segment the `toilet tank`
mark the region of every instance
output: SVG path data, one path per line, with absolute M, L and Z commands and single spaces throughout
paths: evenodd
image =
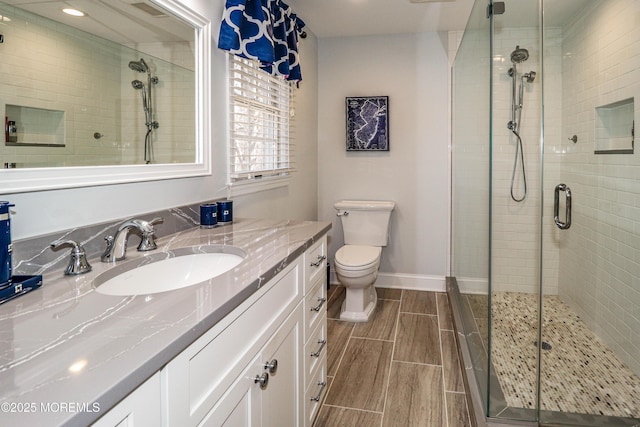
M 335 203 L 334 207 L 337 211 L 341 219 L 345 244 L 352 245 L 386 246 L 388 242 L 389 228 L 391 213 L 395 206 L 395 202 L 391 201 L 349 200 L 342 200 Z

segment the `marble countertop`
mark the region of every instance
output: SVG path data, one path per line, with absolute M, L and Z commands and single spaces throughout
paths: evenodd
M 31 426 L 86 425 L 94 421 L 156 372 L 296 258 L 330 229 L 331 223 L 323 222 L 237 219 L 234 223 L 210 229 L 195 228 L 158 239 L 158 250 L 145 253 L 137 252 L 132 242 L 127 252 L 127 260 L 181 247 L 217 244 L 237 246 L 247 253 L 247 258 L 232 270 L 208 281 L 182 289 L 149 295 L 119 297 L 103 295 L 95 292 L 92 282 L 95 276 L 115 266 L 90 259 L 94 271 L 80 276 L 63 276 L 62 269 L 45 274 L 41 288 L 0 306 L 0 425 L 27 425 Z

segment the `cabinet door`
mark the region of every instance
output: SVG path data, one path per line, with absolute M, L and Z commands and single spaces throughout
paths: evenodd
M 260 385 L 256 381 L 256 376 L 260 376 L 263 372 L 262 361 L 262 355 L 258 354 L 236 380 L 210 412 L 197 427 L 261 427 L 261 407 L 262 391 Z
M 303 385 L 303 306 L 301 302 L 273 336 L 262 352 L 264 360 L 265 372 L 269 374 L 269 381 L 262 396 L 262 403 L 263 427 L 270 427 L 297 426 L 302 427 L 304 418 L 304 409 L 302 399 L 304 394 Z
M 300 303 L 231 386 L 199 425 L 199 427 L 294 427 L 303 425 L 304 413 L 302 398 L 302 317 L 302 303 Z

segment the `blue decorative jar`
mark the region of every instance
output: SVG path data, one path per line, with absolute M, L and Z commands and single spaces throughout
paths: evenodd
M 233 202 L 230 200 L 217 201 L 218 213 L 217 217 L 218 222 L 223 224 L 227 223 L 231 223 L 233 220 Z
M 4 287 L 11 281 L 12 273 L 12 246 L 10 228 L 10 216 L 9 207 L 15 206 L 6 201 L 0 201 L 0 288 Z

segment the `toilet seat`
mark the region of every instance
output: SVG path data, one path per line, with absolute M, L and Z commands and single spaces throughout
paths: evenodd
M 375 269 L 377 270 L 380 260 L 382 249 L 381 247 L 360 245 L 345 245 L 338 250 L 335 255 L 334 261 L 337 267 L 344 271 L 357 272 L 355 271 L 361 272 L 365 270 Z

